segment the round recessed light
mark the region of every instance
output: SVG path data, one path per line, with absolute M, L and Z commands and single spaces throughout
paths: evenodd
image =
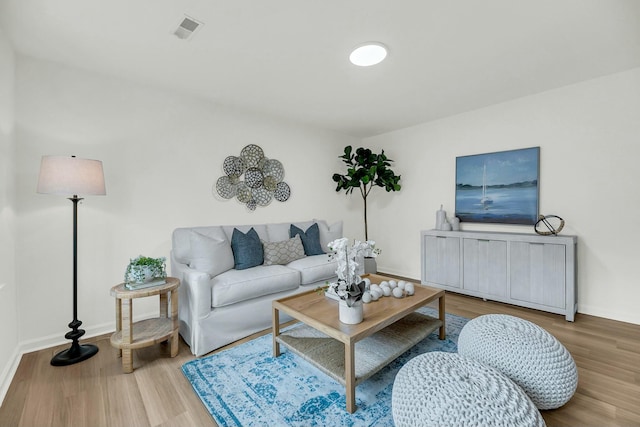
M 349 59 L 355 65 L 365 67 L 375 65 L 383 61 L 387 55 L 387 49 L 383 44 L 375 42 L 370 42 L 359 46 L 351 52 Z

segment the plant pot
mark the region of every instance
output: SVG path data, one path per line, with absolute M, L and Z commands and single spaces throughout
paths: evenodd
M 127 274 L 127 283 L 134 283 L 139 284 L 146 283 L 153 280 L 161 274 L 156 268 L 152 268 L 148 266 L 131 266 Z
M 358 301 L 354 303 L 352 307 L 349 307 L 345 301 L 341 300 L 339 302 L 339 318 L 340 322 L 347 324 L 357 324 L 363 322 L 363 305 L 362 301 Z
M 376 274 L 377 272 L 377 266 L 376 259 L 373 257 L 365 257 L 364 260 L 364 273 L 367 274 Z
M 134 259 L 131 259 L 129 264 L 126 269 L 124 277 L 125 284 L 143 284 L 151 282 L 158 279 L 164 279 L 166 276 L 165 261 L 165 257 L 157 258 L 142 257 L 142 255 Z
M 151 282 L 155 280 L 165 278 L 166 276 L 162 267 L 155 266 L 141 265 L 129 265 L 126 271 L 125 278 L 125 282 L 131 284 L 143 284 Z

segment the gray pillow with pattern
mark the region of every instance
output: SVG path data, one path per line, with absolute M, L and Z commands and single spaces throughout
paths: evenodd
M 296 235 L 295 237 L 284 241 L 274 242 L 267 242 L 263 241 L 264 257 L 264 265 L 284 265 L 301 258 L 305 257 L 304 248 L 300 236 Z

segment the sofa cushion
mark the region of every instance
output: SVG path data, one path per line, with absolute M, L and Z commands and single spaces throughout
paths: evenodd
M 241 270 L 257 266 L 263 264 L 263 247 L 260 238 L 254 228 L 252 227 L 246 234 L 237 229 L 233 230 L 231 243 L 235 264 L 234 268 L 237 270 Z
M 305 230 L 315 223 L 313 221 L 305 221 L 301 222 L 272 223 L 266 224 L 268 239 L 262 239 L 270 242 L 274 242 L 287 240 L 292 237 L 294 237 L 290 235 L 290 228 L 291 224 L 292 224 L 301 229 Z
M 212 280 L 212 298 L 211 303 L 213 308 L 225 306 L 251 299 L 267 295 L 298 288 L 300 283 L 300 274 L 298 271 L 279 265 L 266 266 L 262 265 L 242 270 L 237 270 L 233 269 L 216 276 Z
M 290 230 L 290 237 L 293 237 L 297 235 L 300 235 L 304 247 L 305 253 L 308 256 L 324 254 L 325 253 L 320 245 L 320 241 L 318 224 L 315 223 L 305 231 L 304 231 L 292 224 L 291 223 Z
M 264 265 L 284 265 L 301 258 L 305 257 L 304 250 L 300 236 L 298 235 L 290 239 L 278 242 L 262 242 L 264 253 Z
M 260 239 L 267 241 L 271 241 L 268 236 L 267 229 L 267 225 L 263 224 L 256 224 L 252 225 L 225 225 L 221 226 L 222 229 L 228 240 L 230 241 L 232 240 L 233 230 L 237 229 L 238 230 L 246 234 L 252 228 L 256 231 Z M 288 235 L 285 239 L 289 237 Z M 284 240 L 283 238 L 279 240 Z
M 230 242 L 230 238 L 227 238 L 226 234 L 221 226 L 201 226 L 197 227 L 189 227 L 177 228 L 173 231 L 172 238 L 172 255 L 177 261 L 183 264 L 189 264 L 191 257 L 191 245 L 190 240 L 191 232 L 194 231 L 205 236 L 221 240 L 226 239 Z
M 320 237 L 320 243 L 322 248 L 326 251 L 329 243 L 335 240 L 343 237 L 343 221 L 339 221 L 329 226 L 327 222 L 323 220 L 317 220 L 313 220 L 318 224 Z
M 226 238 L 222 239 L 207 236 L 191 230 L 190 235 L 190 242 L 191 252 L 189 262 L 189 266 L 195 270 L 202 271 L 214 276 L 229 270 L 234 267 L 234 258 L 230 243 L 228 242 Z
M 300 284 L 306 285 L 321 281 L 325 281 L 336 277 L 337 262 L 329 260 L 329 254 L 321 254 L 323 255 L 308 256 L 290 263 L 286 267 L 299 271 L 300 275 Z

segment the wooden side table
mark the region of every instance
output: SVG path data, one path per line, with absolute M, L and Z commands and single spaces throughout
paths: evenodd
M 128 373 L 133 372 L 133 363 L 132 350 L 148 346 L 171 339 L 171 357 L 175 357 L 178 352 L 179 335 L 178 310 L 178 289 L 180 282 L 178 278 L 167 277 L 165 284 L 137 290 L 130 290 L 122 283 L 111 288 L 111 295 L 116 298 L 116 330 L 110 340 L 113 347 L 119 349 L 119 354 L 122 358 L 123 372 Z M 133 299 L 151 296 L 160 295 L 160 314 L 158 318 L 148 319 L 136 322 L 132 322 Z M 171 311 L 169 316 L 169 298 L 171 305 Z

